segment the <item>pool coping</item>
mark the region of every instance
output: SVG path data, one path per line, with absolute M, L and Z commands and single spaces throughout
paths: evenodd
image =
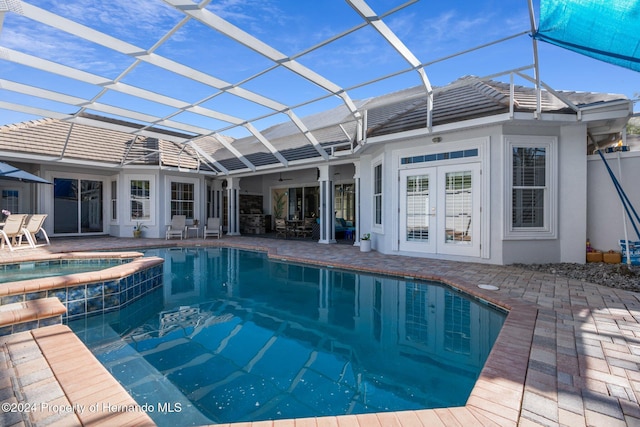
M 262 251 L 277 259 L 400 276 L 440 280 L 496 305 L 509 309 L 509 314 L 466 405 L 462 407 L 248 423 L 239 423 L 235 425 L 281 427 L 294 425 L 339 426 L 521 425 L 598 425 L 627 426 L 640 424 L 640 368 L 638 360 L 640 353 L 640 294 L 513 267 L 386 255 L 375 252 L 360 254 L 358 249 L 342 245 L 322 245 L 242 236 L 226 237 L 220 240 L 168 242 L 157 239 L 106 239 L 84 240 L 84 247 L 99 250 L 107 246 L 130 249 L 176 246 L 220 246 Z M 498 284 L 502 289 L 495 291 L 483 290 L 474 285 L 485 282 Z M 421 271 L 435 271 L 439 274 L 425 275 Z M 74 248 L 75 241 L 70 240 L 67 247 Z M 63 251 L 65 246 L 59 245 L 58 250 Z

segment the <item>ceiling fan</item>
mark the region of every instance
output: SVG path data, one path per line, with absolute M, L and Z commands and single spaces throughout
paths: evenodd
M 279 182 L 288 181 L 293 179 L 290 178 L 282 178 L 282 174 L 280 173 L 278 181 Z

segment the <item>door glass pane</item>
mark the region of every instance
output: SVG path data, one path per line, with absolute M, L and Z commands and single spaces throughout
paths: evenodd
M 76 179 L 72 179 L 54 178 L 54 233 L 78 233 L 78 184 Z
M 98 181 L 82 180 L 81 179 L 80 184 L 81 191 L 80 195 L 81 205 L 81 233 L 96 232 L 103 232 L 103 220 L 102 197 L 103 189 L 102 182 Z
M 408 176 L 406 183 L 406 241 L 419 241 L 428 242 L 429 238 L 429 175 L 420 175 L 418 176 Z
M 464 171 L 460 172 L 446 173 L 445 186 L 445 239 L 446 243 L 466 244 L 471 244 L 472 228 L 472 175 L 471 171 Z
M 311 217 L 317 217 L 319 214 L 319 187 L 304 187 L 304 215 L 306 218 Z
M 300 219 L 302 214 L 302 188 L 289 188 L 289 219 Z

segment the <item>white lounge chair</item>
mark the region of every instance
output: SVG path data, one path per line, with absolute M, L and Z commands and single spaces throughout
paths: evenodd
M 218 240 L 221 236 L 222 232 L 222 227 L 220 223 L 220 218 L 214 217 L 207 219 L 207 223 L 204 228 L 204 240 L 208 236 L 217 236 Z
M 23 232 L 29 243 L 32 248 L 40 246 L 50 245 L 50 241 L 46 232 L 42 225 L 47 217 L 47 214 L 35 214 L 28 217 L 24 226 L 23 227 Z M 47 242 L 39 245 L 37 243 L 37 234 L 41 233 L 46 241 Z
M 7 217 L 4 227 L 0 231 L 2 239 L 0 246 L 2 248 L 7 245 L 11 251 L 21 246 L 24 233 L 23 227 L 27 216 L 26 214 L 12 214 Z
M 172 237 L 180 237 L 181 241 L 186 235 L 186 215 L 174 215 L 172 218 L 171 223 L 168 227 L 166 233 L 166 239 L 170 239 Z

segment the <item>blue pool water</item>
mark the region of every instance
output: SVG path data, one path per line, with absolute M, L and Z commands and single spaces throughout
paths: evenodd
M 52 260 L 32 262 L 25 262 L 0 265 L 0 283 L 5 283 L 9 282 L 49 277 L 66 275 L 98 270 L 107 268 L 131 261 L 126 259 L 77 259 L 75 260 Z
M 175 426 L 378 412 L 464 405 L 503 323 L 506 313 L 440 284 L 269 260 L 263 253 L 224 248 L 152 249 L 145 253 L 165 258 L 164 287 L 120 311 L 69 323 L 71 328 L 159 425 Z

